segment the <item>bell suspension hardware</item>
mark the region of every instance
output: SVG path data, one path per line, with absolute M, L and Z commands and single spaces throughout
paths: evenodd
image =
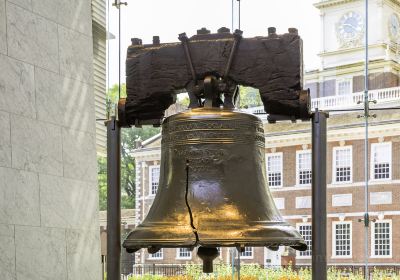
M 263 123 L 258 117 L 236 110 L 235 103 L 238 85 L 251 86 L 259 89 L 265 109 L 275 120 L 287 118 L 294 120 L 310 118 L 309 105 L 309 92 L 302 89 L 302 42 L 295 29 L 289 29 L 289 33 L 278 35 L 269 28 L 268 37 L 242 38 L 242 32 L 238 30 L 233 34 L 226 28 L 220 28 L 215 35 L 203 28 L 189 39 L 183 32 L 179 37 L 181 43 L 160 44 L 158 36 L 151 45 L 143 45 L 141 39 L 133 38 L 127 54 L 127 98 L 118 102 L 118 125 L 123 127 L 147 125 L 162 125 L 161 157 L 159 186 L 153 203 L 146 217 L 124 240 L 123 247 L 131 253 L 145 247 L 151 255 L 163 248 L 197 248 L 197 254 L 203 261 L 203 272 L 213 272 L 213 260 L 218 256 L 217 247 L 235 247 L 240 252 L 247 246 L 260 246 L 275 250 L 281 245 L 290 246 L 298 250 L 306 250 L 305 241 L 295 228 L 283 220 L 275 205 L 268 187 L 265 165 L 265 140 Z M 165 110 L 174 102 L 176 90 L 186 89 L 189 93 L 191 102 L 188 110 L 163 119 Z

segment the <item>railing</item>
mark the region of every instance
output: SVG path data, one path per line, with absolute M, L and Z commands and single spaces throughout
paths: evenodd
M 347 95 L 337 96 L 333 96 L 317 98 L 312 99 L 311 104 L 311 108 L 313 109 L 317 108 L 322 110 L 337 109 L 353 108 L 358 106 L 361 107 L 363 106 L 359 104 L 362 103 L 364 99 L 364 92 L 358 92 Z M 381 104 L 387 102 L 400 101 L 400 87 L 394 87 L 392 88 L 387 88 L 369 91 L 368 94 L 371 101 L 375 100 L 377 104 Z
M 364 92 L 359 92 L 340 96 L 332 96 L 317 98 L 313 98 L 311 101 L 311 109 L 314 110 L 317 108 L 321 110 L 330 110 L 358 108 L 363 108 L 362 103 L 364 99 Z M 396 101 L 400 101 L 400 87 L 393 87 L 391 88 L 387 88 L 369 91 L 369 100 L 371 101 L 375 100 L 377 104 L 382 104 Z M 265 114 L 264 107 L 262 106 L 245 109 L 243 111 L 254 114 Z
M 128 275 L 137 276 L 149 275 L 170 276 L 174 276 L 185 275 L 187 267 L 193 267 L 193 265 L 179 264 L 137 264 L 133 266 L 133 272 Z M 389 280 L 392 275 L 400 276 L 400 265 L 383 265 L 369 266 L 369 275 L 375 274 L 380 274 L 390 278 L 383 278 Z M 353 273 L 358 273 L 365 276 L 365 267 L 361 264 L 359 265 L 328 265 L 328 268 L 333 269 L 340 271 L 341 275 L 345 277 Z M 291 266 L 291 270 L 295 272 L 305 269 L 311 269 L 311 266 L 307 265 L 295 265 Z M 261 265 L 258 267 L 266 269 L 266 273 L 271 270 L 280 269 L 282 266 L 263 266 Z M 230 266 L 222 264 L 214 264 L 214 272 L 218 271 L 218 265 L 222 269 L 226 270 L 226 269 L 230 270 Z M 242 268 L 247 265 L 243 264 Z

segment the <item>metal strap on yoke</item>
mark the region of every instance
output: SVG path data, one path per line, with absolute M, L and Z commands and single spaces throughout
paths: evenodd
M 196 74 L 191 57 L 191 56 L 188 44 L 189 40 L 186 34 L 187 33 L 180 33 L 178 39 L 181 41 L 184 48 L 186 59 L 189 66 L 194 84 L 197 85 L 197 78 Z
M 224 72 L 223 79 L 226 79 L 229 74 L 229 73 L 233 60 L 235 54 L 242 37 L 243 32 L 242 31 L 237 29 L 234 33 L 234 40 L 229 57 L 226 67 Z

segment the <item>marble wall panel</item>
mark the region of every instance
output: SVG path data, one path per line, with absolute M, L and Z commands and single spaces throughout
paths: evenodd
M 5 0 L 0 0 L 0 53 L 3 54 L 7 54 L 7 49 L 6 30 L 6 11 L 5 7 L 6 3 Z
M 93 229 L 99 226 L 96 224 L 98 213 L 98 200 L 97 185 L 94 183 L 79 181 L 55 176 L 45 175 L 40 175 L 41 220 L 43 226 L 54 227 L 78 229 L 89 228 Z
M 68 28 L 90 36 L 92 36 L 91 9 L 90 1 L 72 0 L 64 1 L 66 0 L 32 0 L 33 11 L 38 14 L 62 25 Z
M 71 129 L 67 129 L 63 128 L 62 132 L 63 148 L 64 177 L 71 178 L 94 182 L 97 182 L 97 164 L 96 157 L 95 136 L 94 134 L 81 132 Z
M 35 80 L 37 111 L 38 119 L 82 131 L 87 132 L 95 133 L 95 118 L 94 96 L 92 86 L 74 79 L 65 78 L 59 75 L 40 68 L 35 68 Z
M 100 243 L 98 230 L 85 231 L 79 230 L 67 230 L 66 234 L 67 250 L 67 262 L 68 280 L 82 279 L 89 280 L 96 280 L 101 279 L 100 260 L 98 257 L 100 253 L 98 244 Z
M 16 280 L 15 269 L 15 253 L 14 230 L 14 226 L 10 225 L 6 225 L 0 224 L 0 264 L 1 280 Z
M 15 226 L 15 233 L 16 255 L 16 271 L 17 279 L 63 280 L 67 280 L 66 259 L 66 246 L 65 229 L 37 227 Z
M 14 224 L 23 225 L 40 226 L 40 221 L 39 184 L 37 174 L 35 173 L 0 167 L 0 224 Z
M 34 66 L 16 60 L 0 54 L 0 110 L 1 110 L 33 118 L 37 117 L 36 116 L 35 101 Z
M 58 28 L 59 43 L 62 48 L 60 48 L 60 71 L 61 75 L 72 78 L 91 84 L 93 83 L 93 61 L 92 38 L 83 34 L 66 28 L 60 25 Z
M 55 125 L 26 118 L 12 115 L 11 120 L 11 132 L 12 154 L 12 166 L 15 168 L 31 171 L 62 176 L 63 175 L 62 152 L 61 128 Z
M 10 167 L 11 165 L 11 137 L 10 122 L 10 118 L 8 113 L 0 111 L 0 166 L 5 167 Z
M 8 2 L 13 3 L 23 8 L 28 10 L 32 10 L 32 0 L 7 0 Z
M 58 49 L 58 41 L 57 24 L 37 15 L 11 3 L 7 4 L 7 33 L 8 55 L 15 58 L 29 63 L 55 72 L 59 72 Z

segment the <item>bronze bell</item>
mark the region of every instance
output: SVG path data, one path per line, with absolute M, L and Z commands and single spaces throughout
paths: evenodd
M 147 216 L 141 224 L 129 234 L 122 246 L 132 253 L 141 248 L 148 248 L 151 254 L 164 247 L 190 247 L 203 246 L 200 257 L 210 266 L 214 257 L 215 247 L 223 246 L 228 247 L 261 246 L 276 249 L 281 245 L 290 246 L 298 250 L 306 250 L 305 241 L 296 229 L 283 220 L 275 205 L 267 184 L 265 162 L 265 141 L 262 121 L 256 116 L 233 109 L 212 108 L 197 108 L 168 117 L 162 124 L 162 137 L 160 179 L 158 190 L 155 199 Z M 211 261 L 206 257 L 211 256 Z

